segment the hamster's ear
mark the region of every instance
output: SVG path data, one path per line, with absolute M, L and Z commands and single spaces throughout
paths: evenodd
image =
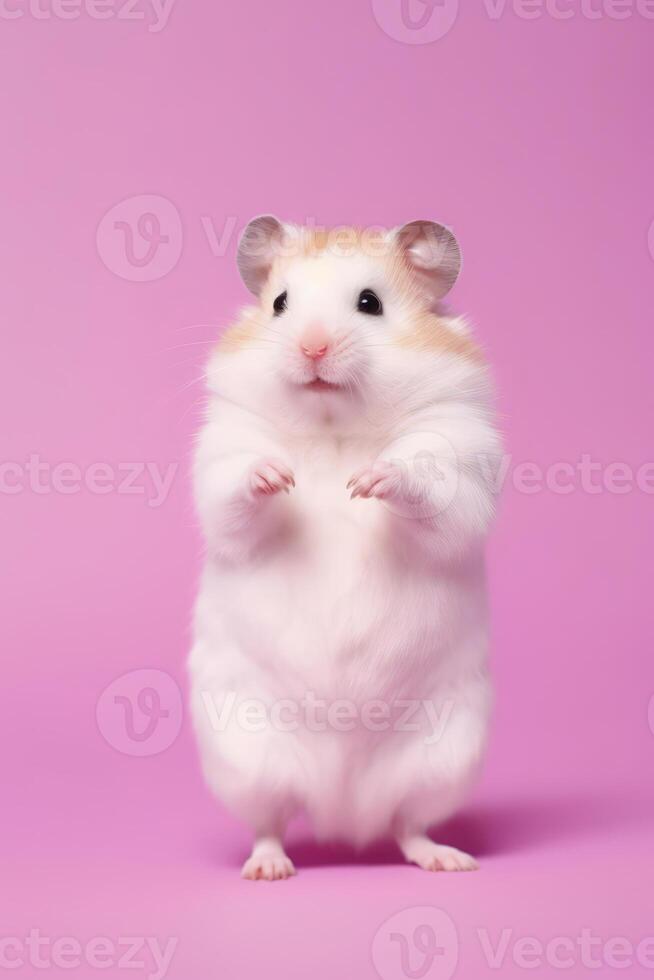
M 273 262 L 276 256 L 282 254 L 284 244 L 288 239 L 292 230 L 289 226 L 282 224 L 274 215 L 262 215 L 251 220 L 243 231 L 239 241 L 237 256 L 237 265 L 244 284 L 255 295 L 259 295 L 267 279 Z
M 403 253 L 412 270 L 422 285 L 436 302 L 441 299 L 450 291 L 458 276 L 461 266 L 461 253 L 456 239 L 450 230 L 439 223 L 423 220 L 416 220 L 399 227 L 392 232 L 395 243 Z

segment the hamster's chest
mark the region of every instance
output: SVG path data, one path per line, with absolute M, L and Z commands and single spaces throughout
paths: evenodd
M 359 466 L 350 455 L 333 456 L 301 457 L 295 464 L 295 487 L 284 502 L 288 508 L 294 532 L 289 539 L 288 560 L 297 562 L 299 568 L 320 570 L 324 587 L 331 580 L 335 586 L 351 578 L 360 580 L 362 570 L 374 557 L 379 560 L 385 539 L 384 505 L 376 500 L 352 499 L 348 481 Z
M 274 615 L 283 615 L 287 622 L 290 618 L 333 628 L 339 613 L 350 616 L 353 601 L 363 611 L 372 576 L 377 577 L 388 563 L 387 516 L 383 504 L 377 500 L 352 499 L 347 484 L 351 476 L 361 465 L 361 454 L 332 453 L 297 454 L 293 460 L 295 487 L 277 501 L 284 514 L 284 533 L 277 535 L 249 572 L 251 582 L 254 575 L 265 595 L 271 597 L 270 608 Z
M 406 579 L 405 573 L 398 574 L 397 557 L 390 543 L 388 514 L 385 503 L 375 499 L 352 499 L 347 484 L 353 473 L 362 466 L 360 459 L 331 457 L 315 459 L 302 459 L 294 464 L 296 486 L 281 502 L 288 510 L 291 532 L 270 549 L 256 573 L 266 582 L 263 591 L 269 597 L 268 614 L 283 621 L 286 635 L 296 627 L 304 647 L 307 628 L 333 640 L 338 645 L 355 630 L 364 635 L 389 615 Z

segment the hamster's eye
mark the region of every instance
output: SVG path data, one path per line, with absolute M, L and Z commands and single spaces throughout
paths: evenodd
M 377 295 L 371 289 L 364 289 L 359 296 L 357 306 L 358 311 L 371 315 L 377 316 L 383 314 L 383 309 L 381 301 Z
M 273 305 L 274 315 L 278 316 L 286 309 L 287 305 L 287 291 L 284 291 L 275 298 Z

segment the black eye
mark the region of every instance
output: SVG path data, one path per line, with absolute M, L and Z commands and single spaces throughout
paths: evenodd
M 377 295 L 371 289 L 364 289 L 359 296 L 357 306 L 358 311 L 371 315 L 377 316 L 383 314 L 383 309 L 381 301 Z
M 275 298 L 273 305 L 274 315 L 277 316 L 281 314 L 285 310 L 287 306 L 287 291 L 284 291 Z

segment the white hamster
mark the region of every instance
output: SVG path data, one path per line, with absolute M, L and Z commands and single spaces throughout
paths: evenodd
M 415 221 L 393 230 L 306 229 L 265 216 L 252 220 L 241 237 L 237 262 L 244 281 L 257 300 L 221 338 L 208 364 L 208 409 L 195 454 L 195 497 L 206 541 L 206 560 L 196 606 L 190 663 L 192 711 L 206 779 L 217 796 L 251 826 L 256 840 L 243 877 L 275 880 L 295 873 L 282 841 L 287 823 L 299 811 L 308 815 L 318 837 L 347 839 L 358 846 L 383 836 L 393 836 L 407 859 L 428 870 L 468 870 L 477 866 L 472 856 L 427 837 L 427 827 L 448 817 L 459 805 L 479 765 L 485 743 L 491 696 L 487 667 L 487 619 L 483 545 L 495 503 L 491 474 L 502 447 L 494 423 L 488 368 L 463 319 L 446 315 L 439 303 L 459 274 L 460 252 L 452 232 L 433 221 Z

